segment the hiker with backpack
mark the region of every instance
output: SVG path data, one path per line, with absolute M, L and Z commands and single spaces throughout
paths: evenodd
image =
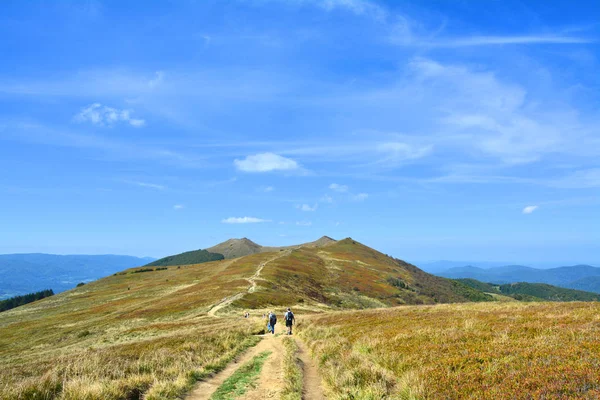
M 275 313 L 273 312 L 272 311 L 269 315 L 269 323 L 268 328 L 271 333 L 274 334 L 274 332 L 275 326 L 277 322 L 277 318 Z
M 287 333 L 288 335 L 292 335 L 292 326 L 295 322 L 295 318 L 290 308 L 287 308 L 287 312 L 285 313 L 284 318 L 286 325 L 287 329 Z

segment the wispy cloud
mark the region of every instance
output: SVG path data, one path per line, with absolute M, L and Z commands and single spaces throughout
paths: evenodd
M 553 179 L 546 182 L 548 186 L 560 188 L 572 189 L 595 188 L 600 187 L 600 168 L 591 168 L 585 169 L 578 170 L 566 176 Z
M 337 184 L 338 183 L 333 183 L 329 185 L 329 189 L 330 189 L 334 191 L 342 193 L 347 192 L 349 188 L 348 187 L 347 185 Z
M 318 204 L 316 204 L 313 206 L 311 206 L 307 204 L 301 204 L 303 205 L 299 205 L 296 207 L 302 211 L 309 212 L 313 212 L 317 210 L 318 206 Z
M 310 221 L 297 221 L 296 224 L 298 226 L 302 226 L 307 227 L 312 226 L 312 222 Z
M 537 210 L 538 208 L 538 206 L 537 205 L 533 205 L 531 206 L 526 206 L 522 211 L 523 214 L 530 214 Z
M 459 47 L 482 46 L 517 45 L 550 44 L 582 44 L 595 42 L 595 40 L 590 38 L 572 36 L 552 35 L 511 35 L 506 36 L 472 36 L 452 38 L 442 38 L 435 40 L 414 41 L 414 45 L 418 45 L 440 47 Z
M 298 163 L 294 160 L 272 153 L 267 152 L 248 156 L 244 159 L 235 159 L 234 164 L 238 170 L 245 172 L 260 172 L 283 171 L 297 170 L 299 167 Z
M 323 195 L 320 200 L 322 203 L 326 203 L 330 204 L 334 202 L 333 198 L 332 197 L 328 195 Z
M 147 145 L 143 143 L 135 143 L 118 139 L 83 133 L 67 129 L 61 129 L 57 127 L 49 127 L 38 123 L 26 122 L 8 123 L 3 127 L 0 122 L 0 138 L 19 142 L 96 150 L 112 158 L 123 160 L 150 160 L 164 164 L 190 168 L 197 168 L 204 164 L 198 157 L 187 155 L 175 150 Z
M 127 181 L 127 180 L 123 182 L 125 183 L 141 187 L 153 189 L 158 190 L 165 190 L 168 188 L 167 187 L 163 185 L 145 182 L 135 181 Z
M 80 122 L 88 122 L 93 124 L 102 126 L 105 125 L 111 126 L 119 122 L 123 122 L 135 127 L 141 127 L 145 125 L 145 120 L 133 118 L 131 115 L 132 111 L 124 109 L 120 110 L 112 107 L 104 106 L 99 103 L 94 103 L 92 104 L 81 109 L 81 110 L 74 118 L 75 121 Z
M 185 208 L 185 206 L 181 204 L 177 204 L 173 206 L 173 209 L 176 210 L 181 210 Z
M 365 200 L 370 196 L 366 193 L 359 193 L 357 194 L 352 196 L 352 199 L 355 201 L 363 201 Z
M 257 223 L 270 222 L 270 220 L 252 217 L 231 217 L 224 219 L 220 222 L 227 224 L 240 224 L 253 223 Z

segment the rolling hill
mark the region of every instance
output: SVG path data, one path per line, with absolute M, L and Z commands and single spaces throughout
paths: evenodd
M 109 275 L 127 268 L 143 265 L 154 259 L 115 255 L 59 255 L 36 253 L 30 254 L 12 254 L 0 255 L 0 299 L 17 295 L 21 295 L 45 289 L 51 289 L 57 293 L 70 289 L 80 282 L 88 282 Z
M 521 301 L 600 301 L 600 294 L 580 290 L 568 289 L 546 284 L 538 283 L 531 283 L 523 282 L 497 285 L 495 284 L 481 282 L 470 278 L 457 280 L 471 287 L 486 293 L 495 293 L 505 295 Z
M 545 269 L 538 269 L 524 266 L 514 265 L 485 269 L 471 266 L 452 268 L 440 273 L 437 275 L 453 279 L 471 278 L 484 282 L 491 282 L 500 284 L 520 282 L 537 283 L 543 283 L 570 289 L 583 290 L 600 293 L 600 268 L 587 265 L 579 265 Z
M 213 253 L 199 249 L 201 250 L 190 251 L 162 258 L 145 265 L 149 267 L 156 266 L 172 266 L 183 265 L 198 264 L 206 262 L 222 260 L 225 257 L 221 254 Z
M 344 319 L 358 324 L 362 314 L 349 314 L 350 310 L 424 304 L 494 301 L 494 297 L 460 282 L 431 275 L 410 264 L 387 256 L 348 237 L 340 242 L 326 239 L 299 246 L 275 248 L 240 257 L 195 264 L 140 269 L 130 268 L 63 293 L 0 313 L 0 355 L 4 368 L 0 370 L 0 399 L 29 398 L 62 399 L 177 399 L 190 390 L 194 382 L 222 369 L 244 350 L 261 340 L 254 334 L 264 331 L 264 321 L 256 316 L 273 309 L 279 314 L 285 307 L 293 306 L 299 322 L 315 313 L 325 313 L 335 320 L 335 315 L 345 315 Z M 474 324 L 463 318 L 469 311 L 461 306 L 458 319 L 452 314 L 455 306 L 444 305 L 444 315 L 438 323 L 447 325 L 448 332 L 471 332 Z M 402 307 L 407 313 L 397 321 L 413 326 L 434 307 Z M 361 326 L 362 332 L 388 322 L 384 320 Z M 324 335 L 334 349 L 337 333 Z M 368 354 L 369 346 L 357 348 L 357 354 Z M 240 318 L 244 310 L 250 310 L 252 318 Z M 436 330 L 426 330 L 425 334 L 434 335 Z M 324 343 L 319 336 L 314 343 Z M 500 317 L 511 312 L 501 311 Z

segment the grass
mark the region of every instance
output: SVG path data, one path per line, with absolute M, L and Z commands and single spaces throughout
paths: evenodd
M 271 353 L 270 351 L 266 351 L 259 354 L 242 366 L 219 387 L 215 393 L 211 396 L 211 400 L 232 400 L 244 394 L 249 387 L 254 387 L 262 369 L 262 367 L 265 361 Z
M 299 334 L 307 340 L 318 362 L 332 399 L 381 399 L 385 398 L 418 399 L 460 398 L 465 399 L 509 398 L 514 399 L 548 399 L 585 398 L 592 399 L 600 397 L 600 384 L 597 373 L 600 363 L 600 305 L 596 303 L 489 303 L 471 304 L 399 307 L 395 309 L 349 312 L 311 316 L 308 321 L 298 325 Z
M 302 400 L 303 378 L 303 373 L 300 361 L 297 356 L 299 349 L 294 339 L 290 337 L 285 337 L 282 339 L 285 350 L 283 361 L 283 374 L 285 387 L 281 395 L 281 400 Z
M 238 268 L 235 262 L 223 261 L 170 269 L 156 274 L 133 274 L 134 269 L 90 283 L 78 288 L 0 314 L 0 357 L 3 367 L 0 371 L 0 399 L 138 399 L 175 399 L 188 390 L 196 380 L 222 368 L 239 353 L 258 341 L 253 335 L 261 328 L 254 321 L 210 318 L 205 315 L 211 305 L 234 293 L 248 285 L 243 278 L 251 268 L 244 266 Z M 224 281 L 220 274 L 228 274 Z

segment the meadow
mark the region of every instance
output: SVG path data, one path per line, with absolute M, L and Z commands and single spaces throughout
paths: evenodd
M 324 314 L 308 317 L 299 326 L 300 336 L 306 340 L 318 362 L 330 399 L 551 399 L 596 399 L 600 397 L 600 305 L 596 303 L 510 303 L 461 304 L 426 306 L 408 306 L 396 308 Z
M 255 322 L 242 320 L 232 325 L 231 320 L 206 316 L 208 309 L 222 298 L 247 288 L 248 282 L 241 277 L 253 273 L 255 259 L 248 264 L 226 261 L 179 267 L 137 274 L 134 268 L 61 294 L 2 313 L 0 319 L 0 399 L 140 399 L 174 399 L 191 388 L 194 382 L 225 366 L 233 357 L 259 340 L 253 334 L 260 329 Z

